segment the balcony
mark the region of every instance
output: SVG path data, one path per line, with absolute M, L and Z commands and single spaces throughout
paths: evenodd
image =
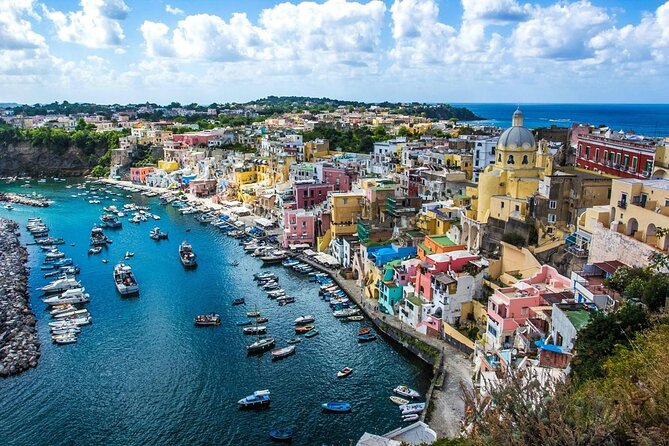
M 627 205 L 627 202 L 624 200 L 620 200 L 619 202 L 618 200 L 617 207 L 618 207 L 622 209 L 626 209 Z

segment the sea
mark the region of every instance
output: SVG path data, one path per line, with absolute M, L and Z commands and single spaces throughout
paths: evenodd
M 76 181 L 49 183 L 33 183 L 30 189 L 18 187 L 19 182 L 0 186 L 0 191 L 37 192 L 55 201 L 48 209 L 15 205 L 11 211 L 0 206 L 0 216 L 17 220 L 23 229 L 28 218 L 40 216 L 51 229 L 51 235 L 67 240 L 60 248 L 81 268 L 80 280 L 92 299 L 87 306 L 94 323 L 83 328 L 77 344 L 58 346 L 51 342 L 47 324 L 51 319 L 37 289 L 49 282 L 40 269 L 44 254 L 35 246 L 29 246 L 31 305 L 36 315 L 42 355 L 37 367 L 17 376 L 0 380 L 0 445 L 261 445 L 270 443 L 269 431 L 275 428 L 294 427 L 294 445 L 351 445 L 366 431 L 382 434 L 403 425 L 398 407 L 389 400 L 395 386 L 405 383 L 425 395 L 431 378 L 430 368 L 384 336 L 368 344 L 357 344 L 357 331 L 369 322 L 343 323 L 333 317 L 328 305 L 318 297 L 318 286 L 303 275 L 279 266 L 262 267 L 259 259 L 246 255 L 239 243 L 212 226 L 198 223 L 191 215 L 181 216 L 173 206 L 160 206 L 158 199 L 133 194 L 130 200 L 99 191 L 101 204 L 88 204 L 92 194 L 65 185 L 77 185 Z M 293 320 L 301 315 L 314 314 L 320 334 L 297 344 L 296 355 L 272 362 L 269 352 L 259 356 L 247 356 L 245 346 L 256 339 L 245 335 L 235 322 L 246 319 L 245 312 L 256 309 L 269 318 L 268 329 L 282 347 L 294 334 Z M 99 255 L 88 255 L 90 230 L 99 220 L 103 207 L 113 204 L 120 208 L 127 201 L 147 206 L 162 219 L 133 225 L 124 218 L 122 229 L 104 231 L 114 242 Z M 111 269 L 129 250 L 136 255 L 125 262 L 131 265 L 142 290 L 137 298 L 123 298 L 115 292 Z M 298 302 L 281 307 L 257 287 L 251 276 L 262 270 L 278 274 L 281 286 Z M 236 401 L 260 389 L 270 389 L 272 397 L 271 409 L 259 411 L 241 411 Z M 184 270 L 179 260 L 177 248 L 184 239 L 191 243 L 200 263 L 195 270 Z M 219 327 L 194 327 L 194 316 L 211 312 L 221 313 L 222 323 Z M 347 401 L 353 406 L 351 414 L 323 414 L 320 405 L 332 401 Z M 149 238 L 149 231 L 156 225 L 169 234 L 169 239 L 157 242 Z M 337 379 L 336 373 L 347 365 L 355 370 L 349 378 Z M 233 298 L 246 297 L 246 306 L 231 306 Z M 24 243 L 33 239 L 22 229 Z
M 459 103 L 454 105 L 468 108 L 477 115 L 486 118 L 482 121 L 469 121 L 473 124 L 490 125 L 505 128 L 510 127 L 512 115 L 518 106 L 523 111 L 525 127 L 531 128 L 548 127 L 552 125 L 563 127 L 570 127 L 575 123 L 590 124 L 595 126 L 606 125 L 616 131 L 628 131 L 647 136 L 669 136 L 669 104 L 540 104 L 536 103 L 526 104 L 482 103 Z

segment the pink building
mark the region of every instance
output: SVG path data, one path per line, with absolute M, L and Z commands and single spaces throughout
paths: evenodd
M 333 185 L 334 189 L 332 190 L 339 192 L 349 192 L 351 189 L 352 173 L 343 168 L 329 167 L 323 167 L 322 172 L 323 177 L 322 179 L 324 183 Z
M 471 262 L 479 259 L 479 257 L 466 250 L 458 250 L 449 252 L 429 255 L 425 257 L 425 261 L 418 266 L 416 276 L 415 287 L 416 293 L 422 298 L 430 304 L 433 300 L 433 293 L 432 282 L 433 276 L 446 271 L 461 272 L 464 266 Z
M 154 171 L 156 167 L 134 167 L 130 169 L 130 178 L 131 182 L 141 184 L 146 184 L 146 179 L 147 175 Z
M 308 209 L 327 200 L 328 191 L 332 191 L 334 186 L 331 184 L 320 183 L 316 184 L 307 183 L 305 184 L 295 184 L 293 187 L 293 191 L 297 209 Z
M 207 147 L 210 140 L 215 138 L 219 135 L 211 134 L 206 134 L 198 133 L 194 134 L 189 133 L 185 134 L 176 134 L 172 136 L 173 141 L 180 142 L 185 145 L 193 147 L 201 144 Z
M 188 182 L 189 191 L 199 197 L 205 197 L 211 195 L 215 193 L 217 189 L 217 184 L 216 180 L 212 179 L 195 179 Z
M 312 212 L 308 212 L 302 209 L 295 210 L 284 210 L 283 225 L 283 247 L 287 248 L 292 244 L 297 244 L 308 243 L 313 247 L 315 244 L 315 217 Z
M 533 308 L 552 304 L 543 297 L 549 294 L 553 295 L 570 292 L 570 280 L 559 274 L 555 268 L 544 264 L 540 270 L 531 277 L 519 281 L 510 287 L 498 288 L 490 298 L 488 304 L 487 338 L 486 349 L 491 350 L 496 350 L 513 346 L 516 330 L 525 324 L 527 320 L 535 315 Z

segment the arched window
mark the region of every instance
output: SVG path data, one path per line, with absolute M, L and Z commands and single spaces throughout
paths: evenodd
M 502 162 L 501 155 L 500 153 L 498 156 L 497 162 L 498 161 L 500 163 Z
M 507 164 L 515 164 L 514 157 L 513 155 L 509 155 L 507 160 Z
M 529 164 L 528 163 L 528 156 L 526 155 L 524 155 L 522 160 L 522 164 L 525 165 Z

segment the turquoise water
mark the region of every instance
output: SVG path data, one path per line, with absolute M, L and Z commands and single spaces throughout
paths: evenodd
M 87 256 L 90 228 L 97 222 L 103 206 L 113 203 L 107 200 L 95 206 L 69 196 L 80 191 L 65 188 L 62 184 L 45 184 L 27 190 L 3 185 L 0 190 L 37 191 L 57 201 L 45 210 L 16 205 L 11 211 L 0 208 L 0 216 L 12 218 L 23 224 L 29 217 L 40 216 L 51 228 L 51 235 L 64 237 L 68 243 L 60 247 L 82 268 L 80 279 L 92 298 L 87 307 L 93 316 L 93 324 L 82 329 L 77 345 L 57 346 L 50 342 L 47 325 L 49 318 L 37 292 L 31 295 L 43 353 L 38 368 L 0 382 L 0 445 L 36 445 L 268 444 L 269 429 L 293 425 L 296 429 L 295 445 L 331 444 L 346 445 L 356 441 L 365 430 L 381 434 L 401 425 L 398 408 L 388 400 L 394 386 L 403 382 L 425 394 L 431 373 L 424 364 L 380 338 L 374 343 L 358 345 L 355 335 L 360 323 L 342 324 L 331 315 L 328 306 L 318 298 L 317 287 L 303 276 L 278 266 L 264 268 L 278 273 L 282 287 L 297 298 L 297 302 L 281 308 L 256 287 L 251 275 L 261 269 L 259 260 L 245 255 L 238 243 L 211 226 L 198 224 L 191 216 L 180 216 L 172 206 L 160 206 L 157 199 L 135 195 L 135 202 L 148 205 L 162 220 L 135 225 L 124 221 L 123 229 L 104 231 L 115 242 L 99 256 Z M 244 336 L 234 322 L 245 318 L 244 311 L 255 306 L 270 319 L 266 325 L 273 336 L 285 339 L 293 337 L 293 319 L 303 314 L 314 314 L 320 334 L 297 345 L 296 355 L 274 363 L 268 354 L 248 358 L 244 348 L 254 337 Z M 120 298 L 113 286 L 112 267 L 128 250 L 136 253 L 130 261 L 142 289 L 139 298 Z M 239 411 L 235 401 L 264 387 L 272 391 L 271 409 L 259 412 Z M 199 268 L 186 272 L 179 262 L 177 248 L 182 239 L 190 242 L 198 255 Z M 42 254 L 33 246 L 29 247 L 32 290 L 48 282 L 39 269 Z M 320 403 L 337 400 L 349 401 L 354 408 L 351 414 L 333 415 L 321 413 Z M 212 311 L 222 314 L 221 327 L 194 328 L 193 316 Z M 154 242 L 147 234 L 156 223 L 169 234 L 169 241 Z M 348 379 L 338 380 L 335 373 L 346 365 L 355 370 Z M 246 296 L 247 308 L 230 306 L 231 299 Z M 241 263 L 237 268 L 229 265 L 234 259 Z
M 519 104 L 525 119 L 525 126 L 529 128 L 548 127 L 552 125 L 564 127 L 569 127 L 574 123 L 581 123 L 595 125 L 605 124 L 617 131 L 621 130 L 634 132 L 648 136 L 669 136 L 669 104 Z M 518 104 L 486 103 L 455 104 L 466 107 L 478 115 L 486 118 L 486 121 L 474 121 L 478 123 L 493 125 L 505 128 L 510 126 L 512 115 Z

